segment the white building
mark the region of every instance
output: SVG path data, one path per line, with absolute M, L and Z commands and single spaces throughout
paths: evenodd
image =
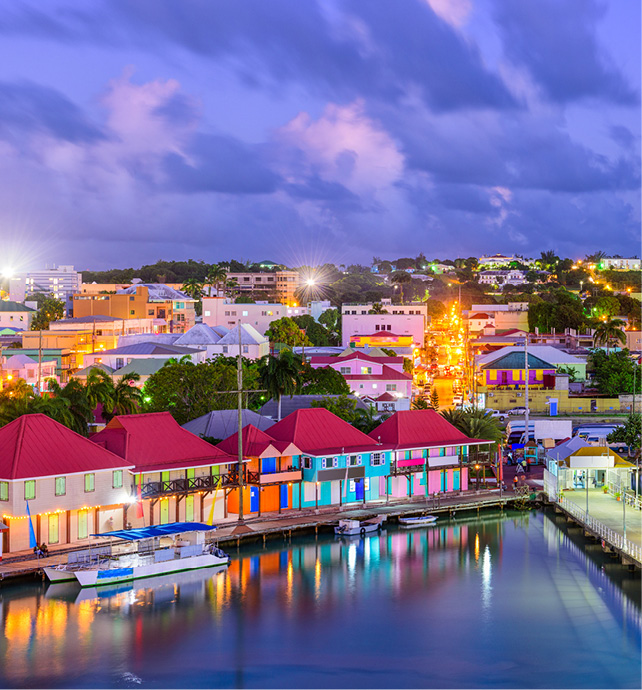
M 642 263 L 638 257 L 631 258 L 609 257 L 601 260 L 600 264 L 605 269 L 628 270 L 640 270 Z
M 500 287 L 504 285 L 521 285 L 527 283 L 526 276 L 526 272 L 518 269 L 512 270 L 491 270 L 481 271 L 478 275 L 478 282 L 481 284 L 492 285 L 496 285 Z
M 88 367 L 94 364 L 103 364 L 113 369 L 118 370 L 133 361 L 140 359 L 160 359 L 167 360 L 171 358 L 179 360 L 186 355 L 196 364 L 202 362 L 207 358 L 205 349 L 199 349 L 152 342 L 143 342 L 138 344 L 122 346 L 109 350 L 84 354 L 84 366 Z
M 0 299 L 0 328 L 4 328 L 8 327 L 23 330 L 30 330 L 32 320 L 37 312 L 33 309 L 23 304 L 11 300 L 5 301 Z
M 198 324 L 172 343 L 181 347 L 194 347 L 205 350 L 208 358 L 215 357 L 220 355 L 236 357 L 239 353 L 239 327 L 228 329 L 224 327 L 211 328 L 205 324 Z M 269 353 L 269 340 L 249 324 L 241 323 L 241 356 L 251 359 L 259 359 Z
M 267 303 L 235 304 L 228 298 L 213 297 L 203 299 L 203 323 L 211 327 L 222 326 L 232 330 L 239 322 L 249 324 L 262 335 L 268 330 L 272 321 L 288 316 L 288 307 L 283 304 Z
M 10 280 L 10 299 L 20 302 L 24 301 L 26 296 L 36 293 L 51 294 L 56 298 L 64 301 L 67 313 L 71 313 L 73 305 L 72 296 L 81 292 L 82 278 L 81 273 L 74 270 L 74 266 L 64 265 L 48 269 L 34 271 L 18 275 Z
M 59 381 L 56 375 L 57 364 L 55 360 L 47 361 L 43 361 L 39 368 L 38 361 L 24 354 L 19 354 L 11 356 L 6 356 L 9 351 L 5 351 L 5 357 L 0 358 L 0 381 L 7 383 L 13 380 L 22 379 L 31 386 L 38 387 L 40 383 L 45 391 L 47 388 L 46 379 L 53 378 Z
M 390 315 L 422 315 L 426 324 L 427 322 L 427 307 L 425 303 L 393 304 L 389 298 L 383 298 L 380 303 L 382 308 Z M 344 303 L 341 308 L 341 315 L 367 315 L 374 306 L 373 302 L 367 303 Z

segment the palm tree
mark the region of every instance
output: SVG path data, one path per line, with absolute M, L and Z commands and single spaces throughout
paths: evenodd
M 86 387 L 77 378 L 71 378 L 69 382 L 63 387 L 54 379 L 48 379 L 49 389 L 55 398 L 59 398 L 66 402 L 71 416 L 71 424 L 68 425 L 71 429 L 84 436 L 88 436 L 88 425 L 93 417 L 93 409 L 90 403 Z
M 114 386 L 112 378 L 104 371 L 97 368 L 92 368 L 88 374 L 85 386 L 87 398 L 91 409 L 95 410 L 98 404 L 102 404 L 103 409 L 109 407 L 112 401 Z
M 442 417 L 464 434 L 470 438 L 485 440 L 498 444 L 502 443 L 505 437 L 505 432 L 499 421 L 486 412 L 478 409 L 468 410 L 452 410 L 448 409 L 441 412 Z M 471 455 L 468 460 L 469 465 L 480 465 L 479 454 L 479 446 L 471 446 Z M 477 486 L 479 486 L 479 471 L 477 471 Z
M 411 409 L 416 410 L 420 410 L 431 409 L 429 404 L 424 397 L 416 397 L 412 402 Z
M 355 417 L 352 423 L 354 427 L 365 433 L 369 433 L 386 420 L 390 415 L 384 415 L 378 416 L 377 411 L 374 405 L 370 404 L 367 409 L 359 408 L 355 408 Z
M 230 297 L 235 297 L 238 292 L 238 282 L 236 278 L 232 278 L 225 281 L 225 289 Z
M 227 270 L 220 264 L 213 264 L 205 279 L 205 285 L 210 288 L 215 287 L 217 296 L 218 297 L 221 285 L 225 283 L 227 276 Z
M 384 314 L 388 314 L 389 312 L 385 309 L 381 303 L 377 302 L 375 302 L 372 307 L 369 311 L 368 313 L 371 314 L 375 314 L 379 315 Z
M 626 336 L 622 328 L 626 325 L 624 320 L 615 318 L 602 322 L 595 329 L 593 337 L 595 347 L 606 345 L 607 356 L 609 353 L 609 346 L 618 342 L 623 345 L 626 344 Z
M 607 256 L 606 252 L 601 250 L 591 254 L 585 256 L 585 262 L 589 264 L 599 264 Z
M 204 283 L 196 278 L 190 278 L 184 282 L 181 288 L 182 291 L 187 294 L 195 300 L 199 301 L 202 299 L 203 293 Z
M 103 410 L 103 416 L 107 422 L 111 421 L 116 415 L 124 415 L 135 414 L 139 412 L 142 404 L 142 391 L 134 383 L 140 381 L 140 374 L 133 372 L 125 376 L 123 376 L 113 388 L 111 404 L 109 408 Z
M 281 421 L 281 399 L 283 395 L 293 395 L 300 383 L 302 366 L 301 359 L 288 349 L 284 349 L 278 356 L 265 356 L 260 365 L 260 380 L 262 385 L 271 397 L 277 399 L 278 410 L 277 415 L 277 421 Z
M 541 258 L 538 260 L 543 269 L 546 270 L 552 269 L 556 266 L 559 261 L 559 257 L 555 253 L 554 251 L 548 250 L 550 251 L 541 252 Z

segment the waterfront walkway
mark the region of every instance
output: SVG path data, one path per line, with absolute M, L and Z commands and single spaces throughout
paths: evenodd
M 623 509 L 623 502 L 608 494 L 604 494 L 602 489 L 588 489 L 588 515 L 600 522 L 613 531 L 623 536 L 628 540 L 642 547 L 642 512 L 627 504 Z M 564 491 L 564 499 L 577 505 L 582 511 L 586 511 L 586 490 L 578 489 L 574 491 Z M 624 534 L 624 524 L 626 524 L 626 534 Z
M 497 489 L 467 491 L 460 494 L 440 495 L 427 497 L 400 498 L 367 502 L 367 505 L 350 504 L 339 509 L 335 506 L 314 509 L 266 513 L 260 517 L 252 515 L 240 526 L 236 515 L 217 521 L 216 539 L 223 543 L 239 541 L 281 533 L 288 534 L 298 530 L 306 530 L 316 526 L 329 529 L 329 525 L 341 519 L 361 519 L 380 514 L 390 516 L 427 512 L 451 514 L 458 511 L 499 506 L 515 498 L 513 491 L 501 492 Z M 42 567 L 66 563 L 68 552 L 89 548 L 89 542 L 49 546 L 50 557 L 38 559 L 31 549 L 6 555 L 0 563 L 0 580 L 38 573 Z M 93 540 L 91 546 L 98 545 L 101 540 Z

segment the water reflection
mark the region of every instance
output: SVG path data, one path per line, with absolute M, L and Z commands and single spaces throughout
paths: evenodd
M 619 584 L 609 570 L 587 556 L 551 518 L 533 513 L 452 522 L 414 530 L 389 529 L 380 535 L 354 539 L 325 536 L 293 542 L 289 547 L 246 548 L 235 554 L 228 569 L 187 572 L 107 589 L 80 589 L 72 584 L 0 589 L 3 633 L 0 649 L 2 686 L 69 687 L 137 686 L 138 680 L 151 687 L 482 687 L 560 687 L 639 687 L 640 607 L 633 594 L 636 580 L 621 571 Z

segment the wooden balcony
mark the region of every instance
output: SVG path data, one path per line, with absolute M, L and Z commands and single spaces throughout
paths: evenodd
M 151 482 L 146 482 L 142 487 L 140 496 L 144 499 L 150 499 L 179 494 L 188 494 L 205 491 L 214 491 L 218 488 L 223 487 L 233 487 L 238 486 L 238 472 L 227 472 L 229 473 L 218 475 L 207 475 L 190 478 L 178 478 L 165 481 Z

